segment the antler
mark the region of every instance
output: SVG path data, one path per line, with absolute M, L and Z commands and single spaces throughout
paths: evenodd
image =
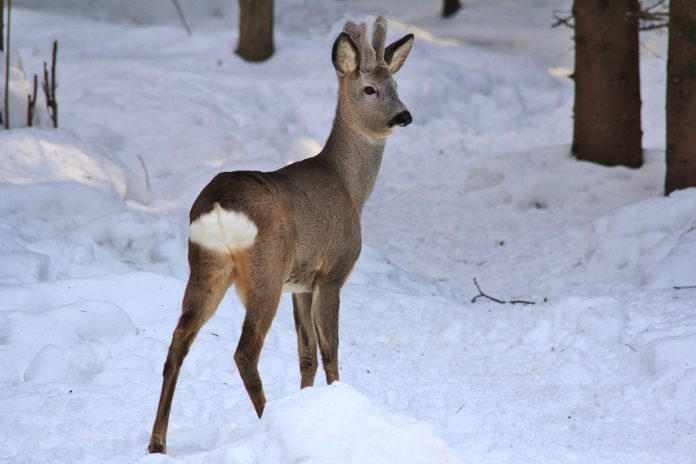
M 366 72 L 373 71 L 378 65 L 386 65 L 384 58 L 385 43 L 386 37 L 386 19 L 381 16 L 376 18 L 373 28 L 372 45 L 367 41 L 367 27 L 365 23 L 356 24 L 350 21 L 345 24 L 344 30 L 351 38 L 357 47 L 360 57 L 360 63 L 359 68 L 361 72 Z
M 378 16 L 373 26 L 372 47 L 376 55 L 377 65 L 387 65 L 384 58 L 385 44 L 387 29 L 386 19 L 382 16 Z

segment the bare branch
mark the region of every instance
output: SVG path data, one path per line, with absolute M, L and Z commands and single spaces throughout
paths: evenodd
M 52 61 L 50 77 L 48 71 L 46 62 L 44 62 L 44 73 L 42 86 L 46 100 L 46 103 L 54 128 L 58 128 L 58 107 L 56 99 L 56 81 L 55 74 L 57 54 L 57 48 L 58 44 L 56 40 L 53 42 L 52 57 Z
M 525 305 L 533 305 L 537 303 L 533 301 L 521 300 L 512 300 L 507 303 L 514 305 L 516 304 Z
M 479 294 L 472 298 L 471 303 L 475 303 L 478 299 L 482 297 L 490 300 L 500 304 L 504 304 L 507 302 L 506 301 L 498 299 L 499 298 L 492 297 L 484 293 L 481 289 L 475 277 L 473 280 L 474 284 L 479 292 Z
M 4 125 L 5 129 L 10 129 L 9 122 L 9 82 L 10 60 L 10 35 L 11 13 L 11 0 L 7 0 L 7 25 L 6 30 L 5 53 L 5 77 L 4 100 L 4 112 L 3 110 Z
M 676 290 L 688 289 L 692 289 L 696 288 L 696 285 L 690 285 L 686 286 L 673 286 L 672 288 Z
M 4 0 L 0 0 L 0 51 L 4 51 L 4 18 Z
M 640 22 L 639 31 L 648 31 L 662 29 L 667 27 L 669 14 L 666 0 L 656 0 L 651 4 L 642 4 L 639 12 L 638 13 L 638 18 Z
M 562 13 L 564 14 L 554 12 L 553 17 L 557 21 L 550 26 L 554 28 L 561 26 L 564 26 L 575 29 L 575 25 L 573 21 L 574 17 L 573 13 Z
M 191 30 L 189 26 L 185 16 L 178 0 L 172 0 L 173 3 L 179 17 L 187 33 L 187 35 L 191 36 Z
M 669 14 L 667 8 L 667 0 L 655 0 L 654 3 L 647 5 L 641 5 L 641 8 L 637 15 L 641 24 L 639 31 L 648 31 L 661 29 L 667 27 Z M 574 16 L 572 13 L 564 12 L 554 12 L 553 16 L 556 21 L 550 26 L 553 28 L 564 26 L 575 29 Z
M 27 96 L 28 103 L 27 110 L 27 126 L 32 128 L 34 117 L 38 86 L 38 76 L 34 73 L 33 86 L 33 93 Z
M 499 304 L 509 304 L 516 305 L 514 304 L 529 305 L 533 305 L 537 303 L 533 301 L 521 300 L 514 300 L 506 301 L 489 295 L 482 291 L 482 290 L 478 283 L 476 278 L 473 278 L 473 282 L 475 286 L 479 293 L 471 299 L 471 303 L 475 303 L 479 298 L 484 298 Z
M 141 155 L 140 154 L 136 154 L 139 160 L 143 170 L 144 171 L 146 186 L 149 191 L 150 188 L 150 182 L 149 173 L 146 165 Z

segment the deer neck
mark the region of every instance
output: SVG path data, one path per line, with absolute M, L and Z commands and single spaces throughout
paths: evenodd
M 332 129 L 324 148 L 318 157 L 324 160 L 332 166 L 343 180 L 346 187 L 360 214 L 374 187 L 382 159 L 385 143 L 385 138 L 376 138 L 358 131 L 350 122 L 339 101 Z

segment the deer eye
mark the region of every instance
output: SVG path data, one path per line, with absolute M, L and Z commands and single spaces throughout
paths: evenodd
M 363 90 L 366 95 L 372 95 L 376 93 L 376 91 L 373 86 L 368 86 L 363 89 Z

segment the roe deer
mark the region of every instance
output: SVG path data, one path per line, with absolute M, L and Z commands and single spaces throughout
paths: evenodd
M 274 172 L 237 171 L 218 174 L 203 190 L 193 204 L 190 215 L 189 259 L 190 275 L 183 299 L 183 307 L 164 365 L 162 390 L 148 451 L 152 453 L 164 453 L 171 404 L 181 364 L 199 330 L 214 313 L 227 289 L 233 284 L 246 310 L 240 338 L 234 357 L 241 377 L 258 416 L 262 415 L 266 401 L 257 365 L 264 340 L 274 318 L 282 292 L 291 292 L 297 334 L 301 388 L 313 385 L 317 367 L 317 344 L 328 384 L 339 379 L 338 348 L 339 293 L 360 253 L 361 245 L 360 215 L 367 199 L 373 189 L 381 162 L 386 138 L 396 127 L 410 125 L 412 118 L 399 98 L 392 75 L 401 68 L 410 51 L 414 38 L 411 33 L 385 48 L 386 20 L 379 16 L 374 23 L 372 43 L 368 43 L 365 24 L 348 23 L 333 45 L 332 60 L 338 76 L 338 103 L 332 130 L 324 148 L 316 156 L 294 163 Z

